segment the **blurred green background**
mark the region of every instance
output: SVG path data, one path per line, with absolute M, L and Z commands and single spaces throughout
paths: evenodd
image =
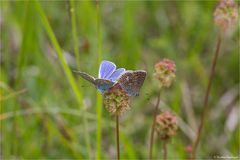
M 185 147 L 192 143 L 202 110 L 202 103 L 207 84 L 209 70 L 215 48 L 218 31 L 213 22 L 213 13 L 218 1 L 99 1 L 99 11 L 95 1 L 1 1 L 1 13 L 0 17 L 1 35 L 0 47 L 1 55 L 0 91 L 1 111 L 0 117 L 1 127 L 0 139 L 1 147 L 0 156 L 4 159 L 35 159 L 42 158 L 51 159 L 55 158 L 84 159 L 92 158 L 111 159 L 116 158 L 115 131 L 115 124 L 114 119 L 101 104 L 101 96 L 91 84 L 72 74 L 72 70 L 81 70 L 97 77 L 99 63 L 101 59 L 113 61 L 116 65 L 130 70 L 145 69 L 148 73 L 139 97 L 132 99 L 131 109 L 121 117 L 120 131 L 121 157 L 125 159 L 144 159 L 148 157 L 148 146 L 151 123 L 158 90 L 157 83 L 153 78 L 154 64 L 165 57 L 175 61 L 177 67 L 176 80 L 172 86 L 162 92 L 160 107 L 172 110 L 179 117 L 179 129 L 177 135 L 168 143 L 169 158 L 176 159 L 184 159 L 188 157 Z M 239 33 L 239 28 L 231 37 L 227 37 L 223 40 L 209 102 L 209 109 L 197 157 L 209 158 L 215 155 L 239 156 Z M 155 138 L 154 158 L 162 158 L 161 139 Z

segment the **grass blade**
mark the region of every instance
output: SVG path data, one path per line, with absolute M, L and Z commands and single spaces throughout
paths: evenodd
M 82 95 L 77 86 L 76 82 L 73 77 L 72 73 L 64 58 L 62 51 L 58 42 L 51 27 L 47 18 L 41 6 L 38 1 L 34 1 L 36 2 L 35 5 L 36 9 L 40 16 L 45 29 L 52 43 L 52 44 L 56 51 L 58 57 L 65 73 L 67 78 L 74 93 L 76 97 L 76 99 L 83 112 L 86 112 L 85 109 L 83 101 Z M 89 159 L 91 155 L 91 151 L 90 140 L 87 128 L 87 121 L 84 113 L 83 116 L 83 120 L 85 141 L 88 152 L 88 155 Z

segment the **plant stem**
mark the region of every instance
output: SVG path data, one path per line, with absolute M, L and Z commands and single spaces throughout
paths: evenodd
M 70 12 L 71 18 L 72 34 L 73 38 L 74 52 L 76 60 L 77 68 L 79 71 L 80 69 L 80 55 L 78 45 L 77 31 L 76 26 L 76 16 L 75 7 L 74 9 L 75 3 L 74 5 L 75 0 L 70 0 Z M 87 134 L 88 128 L 86 116 L 87 115 L 83 114 L 83 121 L 84 131 L 86 132 L 84 132 L 86 139 L 85 137 L 85 142 L 87 146 L 87 150 L 89 158 L 91 158 L 91 148 L 90 139 L 88 135 Z M 83 108 L 85 111 L 86 113 L 86 109 L 85 107 Z
M 117 113 L 116 116 L 116 134 L 117 148 L 117 159 L 120 160 L 120 150 L 119 137 L 119 117 Z
M 212 63 L 209 79 L 207 89 L 205 94 L 203 107 L 203 111 L 201 115 L 201 119 L 197 134 L 197 138 L 196 139 L 193 146 L 193 159 L 197 158 L 196 157 L 196 154 L 197 148 L 199 144 L 203 127 L 207 112 L 208 108 L 208 100 L 211 87 L 214 76 L 215 70 L 216 65 L 220 49 L 221 43 L 221 36 L 219 35 L 217 43 L 216 49 Z
M 27 50 L 27 45 L 29 40 L 29 36 L 28 34 L 29 30 L 28 23 L 31 19 L 32 12 L 30 5 L 31 5 L 29 1 L 24 1 L 24 10 L 23 29 L 22 31 L 24 36 L 23 35 L 20 51 L 17 55 L 18 55 L 17 60 L 17 78 L 14 84 L 14 88 L 17 89 L 21 86 L 22 75 L 23 73 L 23 69 L 26 64 Z M 11 154 L 17 156 L 18 156 L 19 144 L 19 139 L 17 136 L 19 135 L 18 128 L 18 124 L 19 118 L 16 113 L 20 106 L 19 105 L 18 99 L 16 96 L 13 101 L 14 102 L 13 109 L 13 122 L 11 128 L 11 138 Z
M 155 111 L 154 112 L 152 125 L 150 137 L 150 141 L 149 152 L 149 159 L 152 159 L 152 151 L 153 145 L 154 135 L 154 131 L 156 123 L 156 118 L 159 106 L 160 100 L 160 92 L 161 94 L 160 90 L 159 90 L 157 102 L 155 107 Z
M 167 160 L 167 142 L 168 141 L 164 140 L 163 145 L 163 159 L 166 160 Z
M 70 8 L 71 20 L 72 32 L 73 40 L 74 48 L 74 52 L 76 59 L 77 68 L 79 71 L 80 67 L 80 58 L 78 44 L 77 32 L 76 25 L 76 16 L 74 6 L 74 0 L 70 0 Z
M 101 131 L 102 113 L 102 96 L 97 90 L 96 107 L 97 119 L 96 134 L 96 159 L 101 159 Z M 97 24 L 97 41 L 98 45 L 97 60 L 97 64 L 100 65 L 102 57 L 101 48 L 101 27 L 100 22 L 101 22 L 99 2 L 100 1 L 96 0 Z
M 98 45 L 98 61 L 99 65 L 102 59 L 101 44 L 101 23 L 100 25 L 101 21 L 100 10 L 99 2 L 100 1 L 96 0 L 97 15 L 97 31 Z

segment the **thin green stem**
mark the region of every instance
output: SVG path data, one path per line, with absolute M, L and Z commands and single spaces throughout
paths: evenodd
M 96 107 L 97 117 L 97 121 L 96 138 L 96 159 L 101 159 L 101 134 L 102 112 L 102 95 L 97 91 Z M 100 10 L 99 3 L 100 2 L 96 1 L 97 20 L 97 32 L 98 48 L 98 52 L 97 58 L 98 56 L 97 62 L 98 60 L 98 66 L 101 62 L 102 57 L 101 48 L 101 30 L 100 21 L 101 23 L 100 14 Z
M 98 0 L 96 1 L 97 15 L 97 30 L 98 44 L 98 61 L 99 65 L 102 59 L 102 55 L 101 40 L 101 20 L 100 9 L 99 2 Z
M 85 143 L 87 147 L 87 150 L 89 159 L 91 159 L 92 152 L 91 149 L 91 144 L 89 135 L 88 130 L 88 124 L 87 120 L 85 106 L 84 109 L 83 109 L 85 113 L 81 115 L 83 115 L 83 123 L 84 131 Z
M 120 160 L 120 149 L 119 136 L 119 117 L 117 113 L 116 116 L 116 136 L 117 150 L 117 159 Z
M 167 140 L 164 140 L 163 145 L 163 159 L 166 160 L 167 160 Z
M 29 39 L 27 35 L 28 31 L 29 28 L 27 26 L 29 21 L 31 17 L 30 10 L 30 6 L 29 1 L 25 1 L 24 4 L 25 8 L 24 9 L 25 13 L 24 14 L 24 20 L 22 28 L 23 30 L 23 35 L 25 35 L 22 39 L 21 48 L 17 58 L 17 78 L 14 85 L 15 85 L 14 87 L 16 90 L 20 86 L 22 78 L 22 71 L 25 64 L 26 58 L 26 52 L 27 46 Z M 12 136 L 11 143 L 11 151 L 13 155 L 17 156 L 18 154 L 17 152 L 19 144 L 19 138 L 17 138 L 18 134 L 17 130 L 18 126 L 17 123 L 19 119 L 16 113 L 19 108 L 19 105 L 17 97 L 14 98 L 14 103 L 13 112 L 14 116 L 13 123 L 11 129 L 11 138 Z
M 78 45 L 77 31 L 76 26 L 76 14 L 74 6 L 74 0 L 70 0 L 70 9 L 71 19 L 72 33 L 73 39 L 74 49 L 74 53 L 76 58 L 77 68 L 80 69 L 80 57 Z
M 195 159 L 196 157 L 197 148 L 199 144 L 201 136 L 202 131 L 207 114 L 208 108 L 208 103 L 209 95 L 213 80 L 216 66 L 219 53 L 221 44 L 221 36 L 219 35 L 217 42 L 216 50 L 214 56 L 212 63 L 209 79 L 207 89 L 205 93 L 203 108 L 203 111 L 201 115 L 200 125 L 199 126 L 196 139 L 193 146 L 193 157 L 191 158 Z
M 28 90 L 26 89 L 21 89 L 23 90 L 15 91 L 14 92 L 7 95 L 8 96 L 2 97 L 0 98 L 0 102 L 3 101 L 7 100 L 11 98 L 14 98 L 26 92 Z M 14 112 L 16 111 L 15 109 Z
M 153 143 L 154 137 L 154 133 L 156 122 L 156 118 L 158 111 L 160 100 L 160 94 L 161 96 L 160 92 L 161 94 L 160 90 L 159 90 L 157 102 L 155 107 L 155 111 L 154 112 L 152 125 L 151 129 L 150 138 L 149 153 L 149 159 L 152 159 L 152 153 Z
M 73 91 L 80 108 L 85 114 L 86 112 L 86 108 L 84 105 L 82 95 L 78 87 L 70 69 L 66 62 L 62 52 L 62 50 L 59 44 L 47 18 L 41 6 L 38 1 L 35 1 L 35 7 L 40 16 L 42 23 L 47 33 L 52 44 L 56 51 L 57 55 L 65 73 L 68 80 Z M 90 138 L 88 132 L 87 125 L 87 121 L 86 116 L 84 113 L 83 116 L 84 134 L 85 144 L 88 151 L 88 157 L 91 158 L 91 151 Z
M 80 55 L 78 45 L 77 31 L 76 26 L 76 14 L 74 6 L 75 6 L 74 3 L 75 1 L 74 0 L 70 0 L 70 12 L 71 16 L 72 32 L 74 48 L 74 52 L 76 59 L 77 69 L 80 70 Z M 90 138 L 87 138 L 86 137 L 85 142 L 87 145 L 88 154 L 91 159 L 91 153 Z M 85 131 L 88 131 L 87 120 L 85 116 L 87 115 L 83 114 L 83 118 L 84 128 Z
M 97 126 L 96 133 L 97 131 L 96 136 L 97 136 L 96 139 L 96 148 L 97 146 L 96 153 L 96 159 L 101 159 L 101 136 L 102 138 L 101 133 L 102 125 L 101 127 L 102 119 L 102 96 L 101 94 L 97 92 L 96 94 L 97 94 L 96 108 L 97 112 Z

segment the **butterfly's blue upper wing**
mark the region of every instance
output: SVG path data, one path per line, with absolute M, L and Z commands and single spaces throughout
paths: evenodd
M 116 70 L 112 73 L 113 74 L 106 78 L 109 80 L 114 82 L 118 80 L 120 77 L 125 71 L 125 69 L 124 68 L 120 68 Z
M 116 69 L 116 65 L 113 63 L 109 61 L 102 61 L 99 68 L 99 73 L 98 77 L 101 79 L 106 79 L 111 76 Z

